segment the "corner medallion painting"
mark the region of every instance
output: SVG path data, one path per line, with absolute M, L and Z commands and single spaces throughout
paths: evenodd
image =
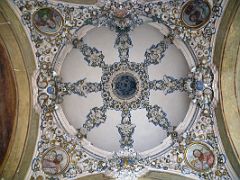
M 206 1 L 201 0 L 195 1 L 196 0 L 192 0 L 188 2 L 183 6 L 181 17 L 183 22 L 187 27 L 194 28 L 198 28 L 202 26 L 207 23 L 210 18 L 211 13 L 211 9 L 210 4 Z
M 42 164 L 42 168 L 45 173 L 52 175 L 56 175 L 62 173 L 67 167 L 69 163 L 69 157 L 66 151 L 61 148 L 54 147 L 49 150 L 43 155 Z
M 204 172 L 209 170 L 213 167 L 215 160 L 214 154 L 213 153 L 208 146 L 202 143 L 199 143 L 195 142 L 197 143 L 193 143 L 186 149 L 185 156 L 185 160 L 188 165 L 193 169 L 199 172 Z
M 48 35 L 53 35 L 60 31 L 61 28 L 63 23 L 63 19 L 61 15 L 56 9 L 52 8 L 45 7 L 47 8 L 38 9 L 33 15 L 33 23 L 36 29 L 41 33 Z

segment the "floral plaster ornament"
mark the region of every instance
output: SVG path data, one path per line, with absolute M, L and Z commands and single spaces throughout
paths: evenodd
M 31 0 L 27 1 L 17 0 L 12 0 L 19 11 L 21 19 L 27 30 L 28 35 L 35 49 L 36 62 L 38 69 L 34 78 L 36 108 L 40 114 L 40 130 L 35 154 L 33 158 L 29 176 L 36 178 L 40 176 L 49 179 L 54 178 L 58 179 L 77 178 L 94 173 L 104 173 L 113 177 L 126 179 L 130 177 L 135 178 L 140 176 L 150 168 L 159 171 L 175 172 L 179 174 L 190 175 L 200 179 L 231 179 L 232 175 L 230 171 L 223 151 L 220 147 L 216 129 L 214 110 L 216 102 L 217 91 L 215 87 L 217 74 L 212 63 L 212 56 L 213 40 L 216 34 L 217 22 L 222 13 L 223 1 L 215 1 L 210 5 L 206 0 L 187 1 L 183 0 L 175 1 L 118 1 L 111 0 L 103 1 L 96 6 L 86 6 L 57 2 L 50 0 L 39 1 Z M 184 132 L 179 132 L 179 127 L 175 127 L 170 123 L 168 114 L 158 105 L 150 104 L 149 95 L 151 90 L 162 91 L 166 96 L 176 92 L 181 93 L 187 93 L 196 108 Z M 150 80 L 148 74 L 149 66 L 161 65 L 170 45 L 174 44 L 177 39 L 186 45 L 193 59 L 192 68 L 186 76 L 177 78 L 170 75 L 165 75 L 160 79 Z M 92 68 L 101 68 L 102 72 L 100 82 L 88 82 L 85 77 L 74 82 L 64 82 L 60 75 L 56 70 L 59 63 L 59 54 L 69 45 L 80 51 L 84 58 L 84 62 Z M 87 115 L 84 124 L 78 129 L 71 129 L 71 133 L 64 128 L 59 111 L 65 96 L 69 96 L 73 94 L 86 98 L 89 94 L 100 92 L 104 104 L 100 107 L 92 107 Z M 164 149 L 160 148 L 154 154 L 138 152 L 134 149 L 134 135 L 137 125 L 132 121 L 131 116 L 132 110 L 145 109 L 147 113 L 143 120 L 149 121 L 155 126 L 159 126 L 159 131 L 166 131 L 167 137 L 164 144 Z M 95 128 L 100 128 L 107 120 L 107 113 L 108 109 L 121 112 L 121 121 L 114 127 L 120 136 L 119 144 L 122 150 L 113 153 L 109 152 L 105 155 L 99 154 L 96 149 L 89 149 L 90 145 L 86 138 L 89 132 Z M 141 63 L 130 62 L 130 49 L 135 45 L 131 38 L 131 34 L 137 27 L 148 21 L 166 27 L 167 34 L 163 40 L 152 45 L 146 49 Z M 104 52 L 85 43 L 84 39 L 78 39 L 78 33 L 90 26 L 96 27 L 105 26 L 117 34 L 113 45 L 118 53 L 118 57 L 113 64 L 106 64 Z

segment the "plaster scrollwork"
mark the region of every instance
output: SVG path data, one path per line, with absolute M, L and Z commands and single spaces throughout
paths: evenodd
M 167 43 L 166 43 L 163 41 L 157 44 L 158 45 L 153 45 L 148 49 L 147 50 L 145 53 L 145 57 L 146 57 L 145 63 L 149 65 L 151 64 L 155 64 L 155 65 L 160 63 L 162 58 L 163 58 L 164 54 L 165 50 L 166 52 L 167 47 Z
M 35 77 L 37 92 L 36 100 L 40 110 L 40 132 L 35 154 L 29 173 L 32 178 L 44 177 L 46 179 L 61 179 L 74 178 L 95 173 L 104 173 L 116 178 L 124 178 L 129 177 L 133 179 L 150 169 L 161 171 L 173 171 L 178 174 L 189 175 L 202 179 L 234 179 L 234 175 L 225 164 L 227 160 L 224 154 L 219 148 L 221 142 L 214 129 L 216 125 L 214 119 L 214 109 L 217 99 L 216 77 L 217 73 L 212 63 L 212 40 L 216 32 L 216 23 L 223 12 L 222 1 L 217 1 L 207 4 L 210 15 L 198 17 L 199 9 L 205 10 L 207 0 L 191 1 L 164 1 L 144 2 L 140 3 L 136 1 L 117 1 L 111 0 L 100 3 L 96 6 L 86 6 L 43 0 L 39 1 L 31 0 L 27 1 L 13 0 L 14 5 L 18 8 L 23 24 L 27 27 L 29 36 L 35 47 L 35 54 L 38 66 L 38 71 Z M 74 94 L 85 97 L 90 93 L 100 92 L 104 103 L 102 107 L 93 107 L 90 111 L 82 128 L 78 129 L 77 134 L 71 134 L 59 125 L 58 121 L 54 114 L 57 108 L 64 100 L 64 96 Z M 171 125 L 168 120 L 167 115 L 161 107 L 149 103 L 149 90 L 162 91 L 167 95 L 176 91 L 187 93 L 197 108 L 193 109 L 200 112 L 195 116 L 190 117 L 191 125 L 183 132 L 179 133 L 177 128 Z M 170 44 L 176 42 L 178 40 L 188 45 L 195 58 L 195 65 L 186 77 L 178 79 L 169 75 L 165 75 L 162 80 L 156 80 L 150 81 L 148 75 L 148 66 L 160 64 Z M 135 151 L 133 135 L 136 125 L 131 122 L 131 113 L 132 109 L 147 109 L 146 119 L 168 132 L 168 145 L 164 150 L 148 155 Z M 87 149 L 85 143 L 88 132 L 106 122 L 106 111 L 110 109 L 122 112 L 121 121 L 116 128 L 121 136 L 120 143 L 121 151 L 102 156 Z M 61 63 L 57 65 L 57 58 L 60 52 L 69 44 L 74 48 L 79 49 L 89 66 L 102 69 L 102 75 L 101 82 L 87 82 L 85 78 L 73 83 L 63 82 L 59 74 Z M 141 25 L 146 21 L 151 21 L 157 24 L 163 24 L 167 29 L 164 40 L 146 50 L 142 63 L 136 63 L 129 60 L 129 49 L 134 45 L 131 39 L 130 32 L 134 31 L 135 27 Z M 89 26 L 104 26 L 115 32 L 117 36 L 114 46 L 119 53 L 119 61 L 110 65 L 105 63 L 103 52 L 87 45 L 78 35 L 84 27 Z M 190 27 L 191 22 L 199 27 Z M 182 13 L 186 14 L 183 21 Z
M 149 106 L 146 108 L 148 113 L 147 112 L 147 116 L 149 120 L 149 122 L 151 122 L 156 126 L 158 125 L 164 129 L 168 129 L 170 125 L 167 118 L 166 119 L 167 114 L 162 110 L 162 108 L 157 105 L 153 105 L 155 106 Z

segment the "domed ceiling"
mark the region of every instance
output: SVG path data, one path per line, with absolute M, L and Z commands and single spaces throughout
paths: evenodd
M 77 129 L 84 131 L 89 131 L 87 137 L 92 144 L 109 151 L 120 150 L 120 145 L 124 147 L 123 142 L 119 144 L 121 137 L 118 132 L 121 128 L 120 124 L 128 110 L 126 115 L 131 117 L 132 130 L 134 131 L 127 141 L 127 145 L 135 148 L 141 151 L 149 149 L 160 144 L 167 136 L 167 129 L 175 127 L 184 120 L 190 103 L 187 94 L 183 92 L 183 87 L 173 87 L 173 89 L 167 88 L 167 83 L 175 78 L 180 80 L 175 82 L 182 86 L 181 82 L 182 77 L 186 77 L 189 70 L 188 64 L 180 50 L 173 44 L 166 48 L 160 63 L 146 65 L 147 61 L 144 62 L 146 50 L 153 45 L 164 41 L 164 37 L 158 29 L 148 24 L 137 27 L 129 36 L 132 46 L 129 50 L 129 56 L 126 63 L 119 61 L 117 45 L 115 44 L 116 34 L 106 28 L 94 28 L 88 31 L 82 40 L 90 46 L 85 45 L 84 51 L 91 50 L 86 48 L 94 47 L 101 50 L 102 56 L 104 56 L 105 67 L 97 67 L 89 66 L 88 62 L 84 60 L 86 56 L 81 51 L 81 49 L 73 47 L 66 56 L 61 68 L 61 76 L 64 82 L 70 82 L 72 85 L 80 80 L 92 90 L 79 92 L 80 88 L 70 96 L 65 96 L 62 105 L 64 114 L 70 125 Z M 91 113 L 100 109 L 103 113 L 100 118 L 100 122 L 94 126 L 91 122 Z M 154 109 L 160 109 L 161 107 L 164 118 L 158 122 L 158 120 L 148 117 Z M 143 69 L 143 73 L 138 70 L 139 66 Z M 145 39 L 143 35 L 147 33 L 149 34 Z M 176 100 L 173 107 L 171 101 Z M 169 73 L 169 67 L 173 68 Z M 111 68 L 109 71 L 105 68 Z M 75 107 L 79 107 L 77 111 Z M 71 73 L 68 72 L 71 68 Z
M 218 134 L 214 109 L 218 100 L 217 77 L 217 72 L 212 60 L 212 51 L 215 39 L 216 30 L 225 4 L 224 0 L 154 1 L 133 1 L 119 0 L 99 1 L 94 5 L 84 5 L 47 0 L 43 1 L 29 1 L 13 0 L 13 5 L 21 18 L 32 43 L 38 67 L 33 77 L 34 91 L 33 95 L 36 110 L 40 113 L 40 129 L 35 152 L 28 174 L 28 178 L 64 179 L 81 177 L 93 174 L 102 173 L 110 177 L 121 179 L 135 179 L 150 171 L 170 172 L 194 179 L 234 179 L 235 175 L 227 159 Z

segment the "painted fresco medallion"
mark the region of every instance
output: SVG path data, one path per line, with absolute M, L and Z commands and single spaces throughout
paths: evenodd
M 55 175 L 62 173 L 67 167 L 69 163 L 69 156 L 65 150 L 59 147 L 54 147 L 49 150 L 43 155 L 42 162 L 42 169 L 46 174 Z
M 188 2 L 187 2 L 183 7 L 181 15 L 182 22 L 188 27 L 193 28 L 198 28 L 202 26 L 207 23 L 210 18 L 211 12 L 211 8 L 210 4 L 206 1 L 200 0 L 192 0 Z
M 123 73 L 121 74 L 120 74 L 113 79 L 113 83 L 112 86 L 114 94 L 121 99 L 129 99 L 131 98 L 137 93 L 138 89 L 138 84 L 137 80 L 132 74 L 128 73 Z
M 192 143 L 190 146 L 189 145 L 185 151 L 185 162 L 193 169 L 199 172 L 205 172 L 209 170 L 213 167 L 215 161 L 215 157 L 213 152 L 212 151 L 206 144 L 195 142 L 196 143 Z
M 115 63 L 108 67 L 104 68 L 102 79 L 102 83 L 103 87 L 102 92 L 102 96 L 105 104 L 112 109 L 119 110 L 126 109 L 137 109 L 147 103 L 149 98 L 148 81 L 147 68 L 142 64 L 135 63 L 131 62 L 126 63 Z
M 33 23 L 35 28 L 41 33 L 48 35 L 54 35 L 58 32 L 59 32 L 63 24 L 63 19 L 61 15 L 56 9 L 52 8 L 45 7 L 47 8 L 38 9 L 33 15 Z

